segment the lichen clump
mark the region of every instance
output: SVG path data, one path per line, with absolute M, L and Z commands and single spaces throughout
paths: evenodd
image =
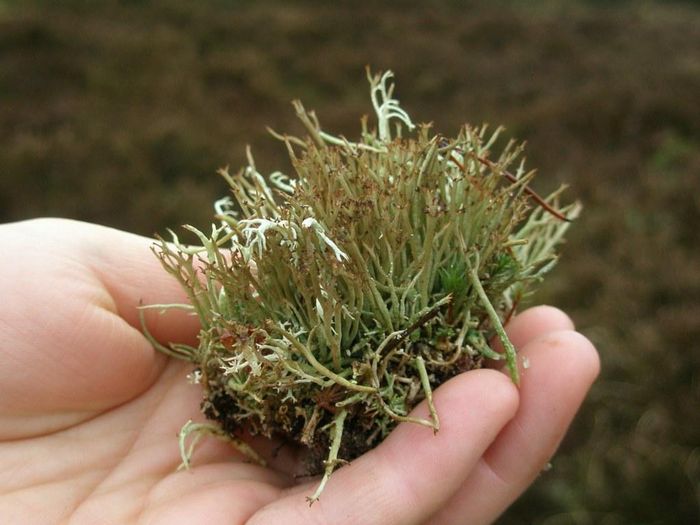
M 360 139 L 352 141 L 323 132 L 316 116 L 295 102 L 296 110 L 309 135 L 304 139 L 273 133 L 285 143 L 296 175 L 291 177 L 276 171 L 266 178 L 257 171 L 250 153 L 248 166 L 235 176 L 223 171 L 233 196 L 216 202 L 217 222 L 209 236 L 192 228 L 202 246 L 183 245 L 174 234 L 171 242 L 160 241 L 156 251 L 166 269 L 182 283 L 192 305 L 173 305 L 192 310 L 202 322 L 198 348 L 174 344 L 159 349 L 195 364 L 194 378 L 204 387 L 203 412 L 218 425 L 211 428 L 245 447 L 239 436 L 245 433 L 281 438 L 309 449 L 308 472 L 326 474 L 311 500 L 316 500 L 334 468 L 379 444 L 399 422 L 411 422 L 439 430 L 439 416 L 432 403 L 432 391 L 452 376 L 481 366 L 485 359 L 505 359 L 513 381 L 518 382 L 517 356 L 502 327 L 528 289 L 555 263 L 554 250 L 569 224 L 557 214 L 577 215 L 577 204 L 551 213 L 558 204 L 556 194 L 537 205 L 528 186 L 534 173 L 524 171 L 520 147 L 510 141 L 497 156 L 493 151 L 500 130 L 490 134 L 485 127 L 464 126 L 454 140 L 432 133 L 429 125 L 415 126 L 393 97 L 390 73 L 370 77 L 372 103 L 377 117 L 376 129 L 363 118 Z M 431 414 L 427 419 L 410 417 L 411 409 L 426 398 Z M 503 355 L 490 349 L 489 339 L 499 337 L 505 349 Z

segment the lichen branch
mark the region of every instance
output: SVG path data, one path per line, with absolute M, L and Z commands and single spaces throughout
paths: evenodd
M 249 460 L 261 466 L 266 466 L 265 460 L 258 455 L 248 444 L 237 438 L 226 433 L 217 425 L 210 423 L 195 423 L 190 419 L 181 429 L 178 435 L 180 453 L 182 462 L 178 468 L 178 470 L 190 468 L 194 450 L 202 437 L 209 435 L 225 441 L 229 442 Z M 190 435 L 194 435 L 188 446 L 186 441 Z
M 481 304 L 486 311 L 494 329 L 505 351 L 506 357 L 506 363 L 513 383 L 519 385 L 520 380 L 517 362 L 517 355 L 516 350 L 507 335 L 499 317 L 487 295 L 478 276 L 479 258 L 477 253 L 475 265 L 470 269 L 469 274 L 470 281 L 477 293 L 480 300 Z
M 344 461 L 338 459 L 338 454 L 342 440 L 344 428 L 344 424 L 347 414 L 347 410 L 343 409 L 338 412 L 333 421 L 333 437 L 325 464 L 325 468 L 323 476 L 313 495 L 306 498 L 310 506 L 318 500 L 335 468 Z

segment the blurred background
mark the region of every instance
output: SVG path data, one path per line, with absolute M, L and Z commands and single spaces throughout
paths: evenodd
M 352 137 L 358 134 L 360 116 L 371 112 L 364 66 L 396 71 L 398 98 L 416 121 L 433 121 L 436 131 L 450 136 L 465 122 L 504 124 L 509 135 L 528 142 L 528 164 L 540 172 L 534 186 L 542 193 L 568 183 L 568 197 L 584 202 L 584 214 L 572 227 L 561 261 L 535 300 L 564 307 L 602 352 L 603 373 L 549 470 L 498 522 L 505 524 L 631 524 L 700 523 L 700 55 L 700 2 L 536 1 L 262 2 L 203 0 L 195 3 L 168 1 L 0 1 L 0 221 L 51 215 L 92 221 L 148 235 L 186 222 L 204 228 L 211 222 L 211 203 L 227 191 L 215 169 L 228 165 L 235 171 L 244 162 L 245 144 L 251 144 L 261 172 L 289 167 L 284 148 L 266 133 L 265 128 L 301 133 L 289 102 L 297 97 L 316 110 L 325 128 Z

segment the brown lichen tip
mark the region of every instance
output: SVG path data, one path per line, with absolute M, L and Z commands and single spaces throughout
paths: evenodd
M 531 286 L 557 261 L 554 252 L 565 232 L 580 206 L 558 207 L 559 191 L 544 200 L 528 188 L 534 173 L 524 171 L 521 148 L 510 142 L 497 157 L 492 154 L 500 129 L 489 135 L 487 128 L 465 125 L 454 140 L 431 134 L 428 126 L 416 126 L 394 97 L 391 72 L 369 77 L 377 125 L 371 130 L 364 118 L 359 140 L 352 141 L 323 132 L 317 117 L 296 101 L 294 107 L 309 135 L 303 139 L 274 133 L 287 147 L 295 173 L 292 177 L 277 171 L 264 178 L 257 170 L 250 150 L 248 166 L 236 175 L 221 171 L 231 188 L 231 196 L 216 202 L 217 222 L 209 235 L 190 227 L 201 245 L 183 245 L 173 232 L 171 242 L 160 240 L 155 250 L 165 269 L 177 278 L 189 296 L 190 305 L 172 305 L 194 311 L 201 321 L 200 346 L 153 344 L 161 351 L 196 364 L 194 379 L 204 387 L 203 413 L 216 422 L 200 428 L 208 433 L 227 436 L 251 458 L 255 455 L 240 438 L 241 433 L 280 437 L 308 449 L 308 474 L 323 473 L 323 479 L 310 501 L 317 500 L 336 466 L 378 445 L 399 422 L 413 422 L 438 431 L 439 418 L 431 397 L 435 388 L 454 375 L 481 366 L 484 359 L 504 359 L 514 382 L 518 382 L 517 355 L 502 326 Z M 430 411 L 427 419 L 408 415 L 424 398 Z M 492 337 L 499 337 L 505 353 L 495 353 L 487 344 Z M 181 435 L 184 463 L 189 464 L 192 448 L 186 449 Z M 199 430 L 190 424 L 184 436 Z

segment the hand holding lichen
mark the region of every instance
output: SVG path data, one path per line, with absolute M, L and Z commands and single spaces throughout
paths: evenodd
M 209 236 L 192 228 L 202 246 L 184 246 L 173 233 L 172 242 L 160 242 L 156 251 L 166 269 L 178 279 L 188 294 L 192 305 L 175 305 L 196 312 L 202 325 L 199 347 L 155 344 L 166 353 L 193 362 L 205 393 L 203 411 L 219 425 L 206 427 L 247 450 L 237 436 L 241 432 L 280 437 L 309 448 L 308 473 L 325 473 L 311 501 L 317 500 L 335 467 L 378 445 L 399 422 L 408 421 L 439 430 L 439 415 L 432 403 L 432 391 L 452 376 L 482 366 L 484 359 L 505 359 L 513 381 L 519 383 L 517 356 L 502 326 L 529 289 L 557 261 L 554 251 L 570 224 L 560 217 L 575 218 L 579 208 L 574 204 L 553 213 L 559 192 L 542 201 L 528 186 L 535 173 L 525 172 L 520 148 L 511 141 L 496 157 L 493 153 L 500 129 L 489 135 L 486 127 L 465 126 L 454 140 L 431 134 L 430 126 L 416 126 L 394 98 L 390 73 L 370 77 L 372 103 L 378 120 L 375 130 L 363 119 L 360 139 L 354 142 L 324 132 L 315 114 L 296 102 L 295 108 L 309 135 L 304 139 L 273 133 L 286 144 L 296 176 L 290 177 L 278 172 L 263 178 L 249 153 L 249 165 L 237 175 L 222 171 L 234 196 L 216 202 L 217 222 Z M 429 407 L 429 418 L 409 417 L 410 410 L 425 398 Z M 504 355 L 491 351 L 488 342 L 493 335 L 501 339 Z M 183 445 L 188 433 L 203 427 L 182 429 L 183 457 L 187 464 L 192 451 Z

